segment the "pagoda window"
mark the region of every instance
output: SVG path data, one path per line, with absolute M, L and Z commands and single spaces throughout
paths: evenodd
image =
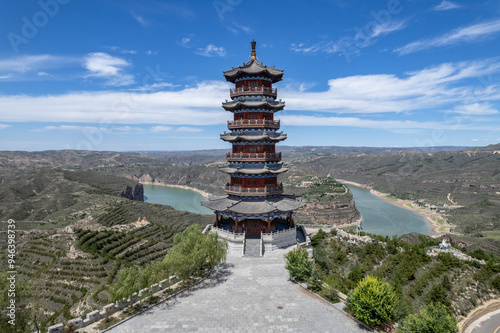
M 243 148 L 245 147 L 241 146 L 233 145 L 233 153 L 241 153 L 245 150 Z
M 242 185 L 242 180 L 243 179 L 239 178 L 232 177 L 231 179 L 232 183 L 231 182 L 232 187 L 234 185 Z
M 275 153 L 275 146 L 273 145 L 267 145 L 265 146 L 264 147 L 264 152 L 267 153 Z
M 260 185 L 261 185 L 261 179 L 246 179 L 246 186 L 252 187 L 256 187 Z
M 252 80 L 248 82 L 248 86 L 251 87 L 256 87 L 258 86 L 258 82 L 256 80 Z
M 250 153 L 259 153 L 261 149 L 261 147 L 259 146 L 250 146 L 247 148 L 247 152 Z
M 277 183 L 277 179 L 276 177 L 272 177 L 270 178 L 266 178 L 265 181 L 265 185 L 275 185 L 276 187 Z

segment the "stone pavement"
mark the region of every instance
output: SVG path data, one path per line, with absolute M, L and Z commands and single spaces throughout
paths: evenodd
M 218 266 L 205 281 L 191 290 L 155 308 L 151 311 L 131 319 L 111 330 L 112 333 L 124 333 L 195 332 L 312 332 L 348 333 L 369 332 L 337 309 L 323 302 L 288 280 L 288 274 L 284 266 L 284 255 L 287 250 L 267 251 L 264 257 L 241 257 L 241 254 L 229 253 L 226 264 Z

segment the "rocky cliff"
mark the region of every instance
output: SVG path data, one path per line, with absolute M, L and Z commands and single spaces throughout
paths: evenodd
M 142 184 L 136 184 L 133 190 L 131 186 L 127 186 L 126 189 L 122 191 L 121 196 L 122 197 L 129 198 L 127 199 L 134 200 L 144 202 L 144 189 Z

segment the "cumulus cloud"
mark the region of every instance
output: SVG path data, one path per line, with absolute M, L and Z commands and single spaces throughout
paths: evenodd
M 11 125 L 4 124 L 0 124 L 0 130 L 5 129 L 9 127 L 11 127 Z
M 87 77 L 105 78 L 106 80 L 105 84 L 115 86 L 121 86 L 133 84 L 134 80 L 132 75 L 125 73 L 125 69 L 132 64 L 121 58 L 112 56 L 106 53 L 100 52 L 96 52 L 94 53 L 89 53 L 84 60 L 84 67 L 90 72 Z

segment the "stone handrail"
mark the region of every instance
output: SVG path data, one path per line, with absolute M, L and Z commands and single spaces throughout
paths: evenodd
M 277 95 L 277 90 L 276 88 L 272 88 L 266 87 L 260 86 L 262 87 L 239 87 L 234 89 L 230 89 L 230 97 L 235 97 L 233 96 L 248 94 L 246 93 L 255 94 L 264 93 L 276 97 Z
M 211 229 L 217 232 L 219 236 L 224 239 L 244 239 L 245 237 L 245 233 L 237 233 L 220 228 L 212 226 L 212 228 Z
M 238 126 L 242 127 L 261 126 L 276 127 L 280 128 L 280 122 L 279 120 L 257 119 L 239 119 L 237 120 L 231 121 L 227 121 L 228 128 L 238 127 Z

